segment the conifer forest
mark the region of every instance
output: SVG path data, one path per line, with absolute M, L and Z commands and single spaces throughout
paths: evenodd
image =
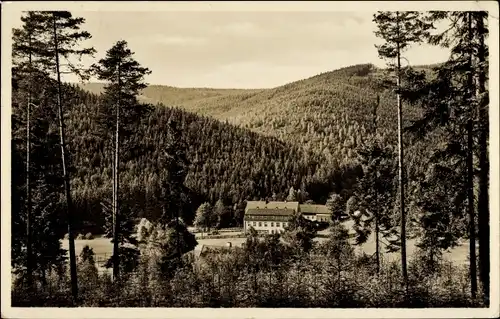
M 182 88 L 148 83 L 148 77 L 156 72 L 135 54 L 141 49 L 124 38 L 109 44 L 106 52 L 99 52 L 87 41 L 100 35 L 87 32 L 86 19 L 68 11 L 26 11 L 12 32 L 11 159 L 11 299 L 13 307 L 360 308 L 482 308 L 499 301 L 490 300 L 489 105 L 489 14 L 485 11 L 376 11 L 370 19 L 378 43 L 369 44 L 384 67 L 369 63 L 346 66 L 271 88 L 255 89 Z M 408 50 L 421 45 L 449 49 L 448 60 L 429 65 L 414 65 L 404 56 Z M 266 227 L 285 225 L 281 231 L 258 230 L 260 214 Z M 76 82 L 64 80 L 69 75 L 80 79 Z

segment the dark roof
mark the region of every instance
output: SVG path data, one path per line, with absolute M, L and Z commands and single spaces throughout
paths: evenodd
M 327 206 L 325 205 L 304 204 L 303 204 L 301 204 L 300 207 L 300 211 L 301 213 L 310 214 L 326 214 L 330 215 L 331 213 Z
M 297 202 L 283 202 L 271 201 L 266 203 L 265 201 L 248 201 L 246 205 L 246 211 L 250 210 L 251 209 L 291 209 L 295 211 L 298 211 L 299 207 L 299 203 Z
M 261 215 L 280 216 L 292 216 L 295 211 L 292 209 L 269 209 L 264 208 L 260 209 L 248 209 L 245 214 L 246 215 Z
M 246 206 L 246 210 L 251 209 L 261 208 L 265 208 L 266 204 L 266 202 L 264 201 L 247 201 Z

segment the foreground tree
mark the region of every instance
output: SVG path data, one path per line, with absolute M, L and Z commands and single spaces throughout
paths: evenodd
M 157 265 L 162 273 L 164 275 L 168 278 L 172 277 L 177 269 L 183 265 L 181 256 L 193 250 L 198 244 L 193 234 L 188 231 L 186 226 L 181 220 L 174 219 L 165 225 L 160 224 L 156 224 L 148 240 L 150 245 L 153 247 L 158 257 L 157 260 Z
M 85 55 L 91 55 L 95 52 L 93 48 L 79 49 L 79 43 L 90 38 L 90 33 L 79 30 L 85 19 L 73 17 L 71 13 L 66 11 L 32 11 L 25 16 L 24 31 L 30 34 L 29 41 L 31 60 L 35 60 L 37 69 L 46 72 L 55 76 L 57 114 L 58 119 L 61 155 L 62 171 L 66 201 L 66 208 L 68 229 L 72 292 L 73 297 L 76 301 L 78 294 L 76 267 L 76 258 L 74 244 L 73 230 L 74 224 L 72 212 L 72 203 L 69 172 L 69 160 L 67 151 L 63 104 L 64 104 L 61 76 L 61 72 L 70 72 L 82 76 L 86 75 L 77 65 L 71 62 L 73 56 L 81 57 Z M 62 71 L 61 58 L 65 58 L 67 71 Z
M 397 98 L 398 120 L 398 138 L 399 160 L 399 192 L 400 198 L 399 202 L 401 218 L 401 252 L 402 274 L 405 287 L 408 287 L 407 261 L 406 250 L 406 226 L 404 164 L 403 133 L 403 114 L 401 97 L 400 93 L 401 87 L 401 60 L 403 51 L 409 47 L 412 43 L 418 43 L 423 41 L 431 26 L 430 24 L 424 23 L 419 12 L 409 11 L 401 12 L 397 11 L 395 12 L 379 12 L 375 14 L 373 21 L 377 24 L 377 29 L 374 34 L 386 41 L 383 45 L 376 46 L 380 57 L 389 60 L 389 69 L 395 73 L 396 81 L 395 86 Z
M 130 242 L 130 236 L 122 236 L 120 226 L 123 223 L 127 224 L 130 217 L 125 214 L 120 214 L 119 202 L 120 152 L 121 137 L 120 133 L 123 125 L 129 124 L 136 116 L 140 114 L 137 97 L 141 90 L 147 86 L 144 82 L 144 77 L 151 72 L 147 68 L 141 67 L 139 63 L 133 58 L 133 53 L 127 46 L 127 41 L 118 41 L 114 46 L 107 51 L 106 57 L 100 60 L 98 64 L 93 65 L 93 69 L 99 79 L 109 82 L 105 87 L 105 104 L 110 113 L 115 115 L 113 175 L 112 218 L 113 229 L 111 234 L 113 239 L 113 275 L 115 279 L 119 278 L 120 260 L 120 252 L 124 247 L 120 248 L 119 246 L 125 239 Z M 126 233 L 131 234 L 129 229 Z M 121 219 L 125 219 L 122 223 Z
M 490 255 L 489 251 L 490 247 L 489 200 L 489 158 L 488 154 L 489 124 L 488 110 L 489 106 L 489 91 L 486 86 L 488 75 L 488 64 L 489 60 L 488 47 L 486 44 L 486 40 L 488 33 L 487 21 L 488 15 L 486 11 L 473 12 L 473 17 L 475 21 L 477 44 L 477 67 L 475 68 L 477 77 L 476 96 L 479 110 L 478 112 L 479 138 L 478 136 L 479 160 L 478 164 L 480 171 L 479 175 L 478 212 L 479 256 L 480 278 L 485 304 L 489 306 L 490 282 Z
M 444 146 L 431 158 L 435 167 L 447 174 L 456 174 L 462 181 L 451 186 L 457 190 L 453 193 L 454 200 L 452 205 L 457 208 L 466 207 L 462 210 L 467 212 L 470 264 L 471 295 L 475 298 L 477 290 L 476 247 L 476 216 L 475 212 L 474 179 L 476 172 L 474 165 L 474 154 L 479 152 L 479 179 L 477 205 L 479 212 L 477 216 L 480 232 L 479 231 L 481 278 L 484 300 L 488 304 L 489 286 L 489 256 L 481 246 L 489 251 L 489 231 L 488 182 L 487 134 L 488 126 L 487 112 L 488 106 L 488 93 L 486 89 L 487 49 L 484 40 L 488 32 L 485 23 L 487 16 L 486 12 L 430 12 L 429 21 L 434 22 L 446 19 L 450 20 L 450 28 L 429 37 L 429 43 L 440 45 L 451 49 L 450 57 L 447 62 L 435 68 L 436 75 L 432 80 L 426 81 L 410 94 L 424 108 L 423 116 L 412 124 L 411 129 L 421 138 L 428 136 L 438 129 L 445 131 Z M 479 146 L 475 147 L 476 133 Z
M 313 240 L 316 234 L 316 228 L 313 222 L 304 218 L 300 213 L 295 213 L 288 222 L 288 224 L 285 228 L 285 232 L 283 235 L 283 239 L 291 249 L 293 255 L 300 260 L 301 259 L 310 252 L 314 244 Z
M 376 246 L 375 253 L 376 264 L 378 273 L 380 269 L 380 258 L 381 252 L 380 245 L 382 240 L 382 236 L 389 241 L 388 245 L 389 251 L 400 250 L 400 238 L 395 239 L 393 235 L 397 234 L 394 223 L 393 209 L 397 192 L 397 188 L 395 183 L 397 174 L 397 163 L 395 159 L 395 153 L 391 148 L 382 146 L 382 142 L 376 140 L 371 142 L 368 142 L 358 149 L 358 158 L 363 169 L 363 174 L 354 188 L 353 195 L 349 201 L 348 213 L 354 222 L 354 229 L 356 233 L 356 244 L 361 245 L 367 241 L 371 233 L 375 232 L 375 242 Z
M 31 120 L 30 113 L 32 106 L 34 72 L 38 71 L 34 68 L 33 55 L 38 39 L 40 35 L 40 31 L 37 27 L 36 21 L 33 17 L 33 12 L 28 12 L 26 16 L 20 17 L 23 24 L 22 28 L 13 30 L 13 58 L 14 72 L 25 78 L 27 94 L 26 111 L 26 207 L 26 277 L 28 285 L 31 289 L 33 282 L 32 276 L 33 272 L 32 232 L 32 208 L 31 195 L 32 191 L 31 184 L 31 174 L 30 169 L 31 163 L 30 159 L 31 151 Z

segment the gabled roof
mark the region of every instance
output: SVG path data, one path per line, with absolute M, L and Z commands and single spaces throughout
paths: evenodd
M 275 209 L 263 208 L 261 209 L 248 209 L 245 214 L 246 215 L 250 215 L 269 216 L 289 216 L 293 215 L 295 211 L 292 209 Z
M 271 201 L 266 204 L 266 208 L 273 209 L 291 209 L 297 211 L 298 211 L 299 207 L 299 202 L 285 202 Z
M 326 214 L 330 215 L 331 213 L 327 206 L 325 205 L 304 204 L 303 204 L 301 204 L 300 207 L 300 211 L 301 213 L 312 214 Z
M 266 206 L 266 202 L 264 201 L 247 201 L 245 210 L 252 209 L 261 208 L 265 208 Z
M 295 211 L 299 211 L 299 203 L 297 202 L 285 202 L 271 201 L 266 203 L 265 201 L 248 201 L 246 206 L 245 211 L 248 211 L 250 209 L 291 209 Z

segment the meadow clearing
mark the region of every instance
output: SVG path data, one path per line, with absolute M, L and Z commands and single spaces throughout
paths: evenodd
M 76 254 L 79 255 L 83 248 L 87 245 L 92 248 L 98 260 L 111 256 L 113 247 L 110 239 L 100 236 L 96 236 L 93 240 L 81 239 L 75 240 L 75 246 Z M 195 251 L 202 249 L 203 246 L 225 246 L 230 242 L 233 247 L 239 247 L 245 242 L 246 238 L 237 237 L 225 238 L 202 238 L 207 235 L 196 232 L 195 234 L 198 244 L 195 248 Z M 468 241 L 458 246 L 444 252 L 443 259 L 450 260 L 456 265 L 462 265 L 468 263 L 468 256 L 469 252 Z M 360 246 L 354 246 L 358 252 L 364 252 L 367 254 L 374 254 L 376 249 L 374 240 L 372 235 L 369 240 L 364 244 Z M 410 257 L 414 255 L 416 248 L 416 241 L 410 238 L 407 242 L 407 252 Z M 384 260 L 392 260 L 398 258 L 400 254 L 398 251 L 393 253 L 383 253 Z M 242 234 L 242 231 L 227 231 L 223 234 L 236 236 Z M 62 248 L 68 250 L 68 240 L 62 239 Z M 316 237 L 315 241 L 319 242 L 327 240 L 325 237 Z M 318 233 L 323 234 L 328 234 L 328 229 Z M 381 243 L 382 251 L 384 251 L 383 245 Z

